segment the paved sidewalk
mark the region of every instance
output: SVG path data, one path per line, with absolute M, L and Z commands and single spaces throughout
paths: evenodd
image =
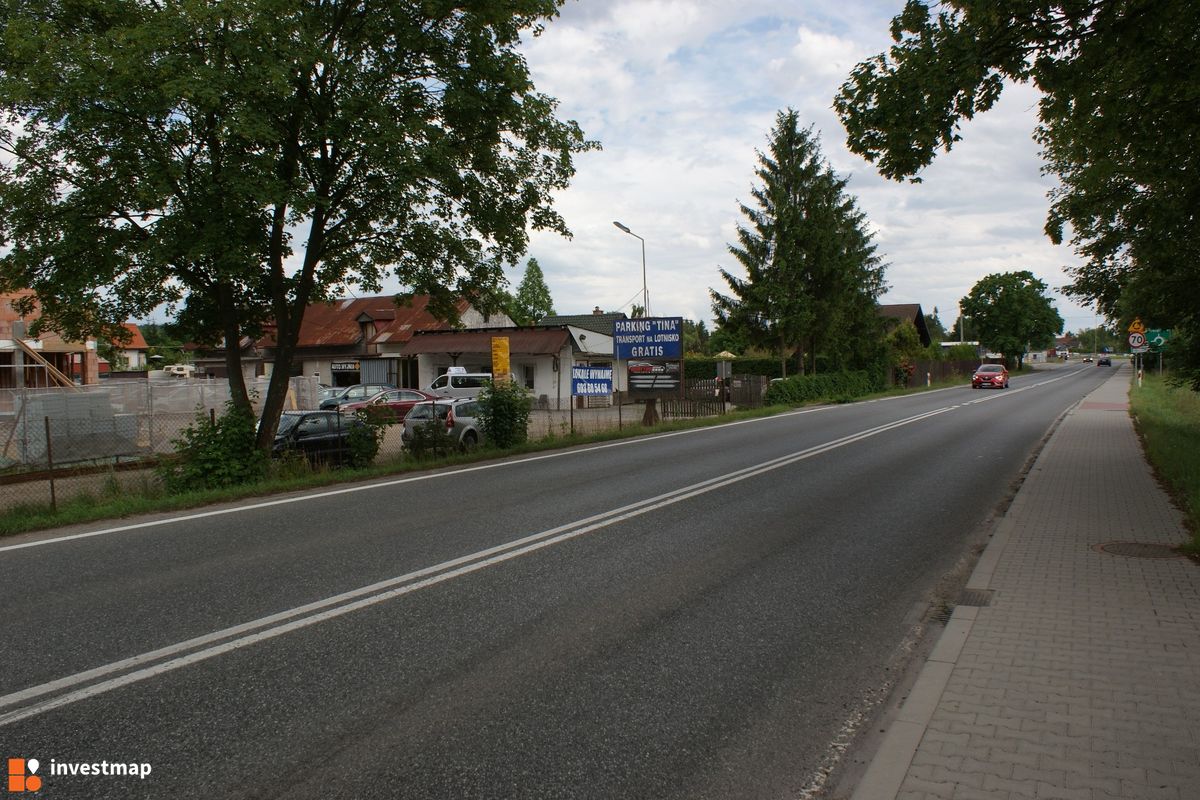
M 853 796 L 853 800 L 1073 798 L 1095 800 L 1112 798 L 1190 800 L 1200 797 L 1200 566 L 1182 557 L 1145 557 L 1171 553 L 1165 547 L 1125 548 L 1136 555 L 1116 555 L 1098 548 L 1111 542 L 1176 545 L 1187 539 L 1180 516 L 1157 484 L 1145 462 L 1128 413 L 1130 367 L 1124 366 L 1067 415 L 1043 450 L 979 562 L 952 617 Z

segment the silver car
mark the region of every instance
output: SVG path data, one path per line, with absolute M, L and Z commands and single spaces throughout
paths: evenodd
M 412 446 L 415 428 L 421 425 L 438 424 L 443 426 L 451 440 L 463 451 L 471 450 L 484 442 L 484 434 L 478 420 L 480 405 L 474 398 L 456 398 L 416 404 L 406 415 L 401 439 L 406 446 Z

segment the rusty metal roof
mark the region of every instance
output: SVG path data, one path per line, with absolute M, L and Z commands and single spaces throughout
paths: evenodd
M 311 303 L 305 310 L 297 347 L 304 348 L 356 345 L 362 340 L 363 330 L 360 320 L 374 323 L 375 332 L 368 340 L 368 344 L 383 342 L 394 344 L 406 342 L 416 331 L 431 330 L 447 330 L 449 324 L 434 317 L 427 309 L 428 295 L 416 295 L 411 297 L 411 305 L 397 305 L 393 296 L 381 296 L 338 300 L 326 303 Z M 274 332 L 269 332 L 257 342 L 260 346 L 271 347 L 275 344 Z M 461 314 L 468 310 L 469 304 L 465 299 L 457 302 L 457 310 Z
M 411 355 L 435 353 L 491 353 L 491 338 L 501 336 L 509 338 L 509 353 L 517 355 L 558 355 L 570 340 L 569 331 L 564 327 L 548 328 L 503 328 L 440 332 L 421 332 L 411 338 L 401 351 L 401 355 Z

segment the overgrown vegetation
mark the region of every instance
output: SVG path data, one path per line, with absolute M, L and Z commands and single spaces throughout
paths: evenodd
M 456 451 L 456 444 L 447 430 L 444 418 L 433 418 L 421 424 L 414 425 L 412 429 L 412 440 L 407 443 L 408 452 L 418 461 L 423 461 L 433 458 L 439 458 Z
M 798 405 L 808 402 L 824 400 L 835 402 L 844 402 L 884 390 L 885 386 L 877 373 L 861 370 L 860 371 L 796 376 L 770 383 L 763 400 L 769 405 Z
M 355 422 L 347 434 L 347 445 L 349 449 L 348 465 L 353 468 L 360 468 L 368 466 L 373 462 L 380 449 L 380 445 L 384 435 L 385 417 L 380 414 L 358 414 Z
M 257 482 L 265 475 L 268 456 L 255 445 L 257 422 L 252 414 L 228 402 L 223 413 L 212 418 L 202 409 L 197 412 L 194 422 L 184 430 L 179 438 L 173 440 L 177 457 L 160 465 L 157 472 L 166 489 L 172 493 L 200 489 L 216 489 Z
M 1192 553 L 1200 555 L 1200 395 L 1185 387 L 1171 385 L 1167 380 L 1158 376 L 1146 376 L 1142 387 L 1131 393 L 1131 406 L 1148 458 L 1163 481 L 1178 501 L 1185 514 L 1193 539 L 1189 547 Z
M 480 423 L 487 441 L 493 446 L 506 449 L 526 441 L 532 400 L 528 392 L 513 381 L 489 384 L 478 397 Z

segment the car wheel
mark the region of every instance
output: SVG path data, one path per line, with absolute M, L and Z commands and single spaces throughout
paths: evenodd
M 477 435 L 472 430 L 465 433 L 461 442 L 461 448 L 465 453 L 473 450 L 477 447 L 478 443 Z

